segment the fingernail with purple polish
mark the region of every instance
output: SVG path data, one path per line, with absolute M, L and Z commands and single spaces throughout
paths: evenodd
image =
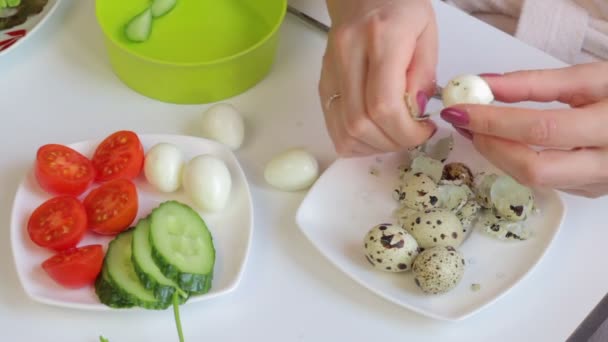
M 416 96 L 416 98 L 419 110 L 419 116 L 420 116 L 424 115 L 426 107 L 428 102 L 428 98 L 427 94 L 422 91 L 419 91 Z
M 472 140 L 473 138 L 473 136 L 471 132 L 465 129 L 459 127 L 453 126 L 456 131 L 464 137 L 468 139 L 468 140 Z
M 440 115 L 442 119 L 456 126 L 465 126 L 469 124 L 469 117 L 467 113 L 461 110 L 453 108 L 446 108 L 441 111 Z

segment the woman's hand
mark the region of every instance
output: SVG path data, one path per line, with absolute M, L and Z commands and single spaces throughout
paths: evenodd
M 526 101 L 550 102 L 557 101 L 570 105 L 570 109 L 537 110 L 509 107 L 471 105 L 461 105 L 443 109 L 441 117 L 456 127 L 458 131 L 472 139 L 477 150 L 498 167 L 526 185 L 556 188 L 575 194 L 593 198 L 608 194 L 608 63 L 602 62 L 552 70 L 523 71 L 497 76 L 486 77 L 497 100 L 507 103 Z M 530 146 L 543 147 L 541 151 L 533 150 Z
M 429 0 L 327 0 L 332 23 L 322 69 L 319 90 L 329 134 L 340 156 L 358 156 L 400 150 L 418 145 L 426 141 L 437 129 L 431 120 L 421 121 L 412 120 L 412 110 L 416 116 L 423 112 L 429 97 L 435 92 L 434 82 L 437 59 L 437 30 L 433 10 Z

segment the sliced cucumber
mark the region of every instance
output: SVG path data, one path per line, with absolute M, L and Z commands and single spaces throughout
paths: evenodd
M 125 30 L 125 34 L 127 38 L 131 41 L 136 42 L 142 42 L 146 41 L 149 37 L 152 29 L 153 19 L 152 12 L 151 8 L 147 8 L 146 10 L 136 16 L 126 25 Z
M 104 263 L 101 273 L 96 280 L 95 285 L 95 291 L 100 300 L 100 302 L 110 307 L 117 308 L 129 308 L 134 306 L 135 304 L 133 300 L 127 296 L 124 295 L 122 291 L 118 291 L 111 281 L 108 274 L 107 269 L 107 265 Z
M 152 257 L 152 249 L 149 238 L 150 226 L 149 219 L 143 219 L 138 222 L 133 234 L 132 249 L 132 260 L 135 271 L 144 287 L 153 291 L 156 298 L 162 301 L 171 301 L 173 294 L 176 290 L 182 300 L 187 298 L 188 294 L 179 288 L 178 284 L 164 275 L 155 263 Z
M 176 281 L 182 290 L 196 294 L 205 293 L 210 289 L 212 280 L 215 261 L 215 250 L 212 237 L 204 221 L 196 211 L 184 204 L 174 201 L 169 201 L 161 204 L 158 208 L 154 209 L 151 215 L 150 240 L 152 248 L 152 255 L 155 261 L 165 276 Z
M 151 6 L 152 16 L 155 18 L 161 17 L 171 11 L 175 6 L 177 2 L 177 0 L 153 0 Z
M 171 301 L 162 301 L 156 298 L 153 291 L 145 288 L 140 281 L 137 275 L 132 262 L 132 251 L 133 229 L 129 229 L 119 235 L 113 240 L 110 243 L 106 256 L 108 276 L 116 291 L 124 297 L 130 298 L 136 305 L 148 309 L 166 309 L 171 303 Z

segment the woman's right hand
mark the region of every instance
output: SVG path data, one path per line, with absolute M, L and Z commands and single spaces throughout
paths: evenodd
M 437 129 L 431 120 L 417 121 L 411 117 L 423 113 L 428 99 L 435 92 L 435 76 L 437 60 L 437 29 L 433 10 L 430 0 L 326 0 L 332 21 L 322 68 L 319 90 L 329 134 L 340 156 L 359 156 L 401 150 L 422 144 L 432 136 Z

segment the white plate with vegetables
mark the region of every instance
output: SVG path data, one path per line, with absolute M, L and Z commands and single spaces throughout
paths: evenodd
M 118 131 L 107 137 L 68 145 L 49 144 L 39 149 L 32 168 L 16 191 L 11 220 L 11 243 L 18 276 L 25 291 L 33 300 L 47 304 L 87 310 L 110 310 L 118 308 L 166 309 L 176 295 L 181 303 L 194 303 L 226 294 L 238 287 L 246 264 L 253 230 L 253 207 L 247 179 L 232 151 L 224 145 L 203 138 L 169 135 L 141 135 L 128 131 Z
M 357 282 L 385 299 L 424 315 L 441 320 L 458 320 L 466 318 L 494 302 L 524 278 L 540 261 L 559 231 L 565 212 L 564 204 L 556 192 L 548 190 L 533 190 L 535 209 L 525 208 L 530 213 L 523 225 L 525 231 L 511 232 L 511 226 L 495 222 L 487 227 L 481 224 L 482 218 L 478 218 L 476 223 L 466 227 L 459 222 L 458 216 L 431 208 L 410 211 L 399 194 L 406 191 L 404 178 L 413 175 L 403 169 L 411 165 L 412 153 L 405 152 L 365 158 L 338 160 L 321 176 L 304 200 L 297 214 L 297 222 L 304 234 L 323 255 L 340 270 Z M 454 141 L 454 149 L 444 163 L 439 162 L 439 178 L 443 177 L 442 170 L 445 165 L 455 162 L 465 163 L 473 172 L 500 173 L 473 149 L 471 143 L 457 136 Z M 426 203 L 418 198 L 428 198 L 432 189 L 413 189 L 408 195 L 413 202 L 423 206 L 434 202 L 433 197 Z M 444 199 L 441 194 L 437 195 L 439 202 L 453 202 L 457 192 Z M 424 270 L 414 275 L 412 268 L 433 267 L 426 275 Z M 437 135 L 445 137 L 451 133 L 441 128 Z M 434 245 L 439 245 L 434 251 L 436 261 L 428 252 Z M 418 226 L 418 231 L 412 231 L 403 227 Z M 416 167 L 424 169 L 430 167 L 419 162 Z M 441 270 L 443 261 L 449 263 L 449 267 Z M 432 283 L 443 276 L 444 283 Z M 427 253 L 421 252 L 420 245 L 425 245 Z M 501 228 L 497 233 L 489 227 Z M 454 202 L 451 207 L 462 206 Z
M 0 56 L 15 49 L 19 45 L 34 34 L 54 12 L 61 0 L 0 0 Z

